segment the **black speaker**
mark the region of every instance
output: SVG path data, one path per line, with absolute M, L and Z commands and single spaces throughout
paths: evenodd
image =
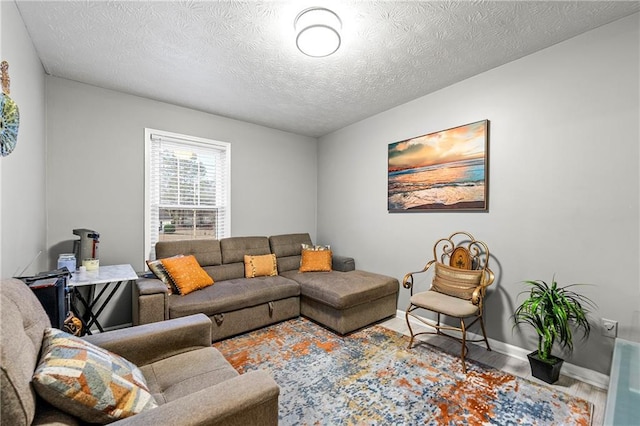
M 56 278 L 51 278 L 38 280 L 28 284 L 42 305 L 48 316 L 51 322 L 53 328 L 64 329 L 64 321 L 67 317 L 65 296 L 66 286 L 66 277 L 58 277 Z

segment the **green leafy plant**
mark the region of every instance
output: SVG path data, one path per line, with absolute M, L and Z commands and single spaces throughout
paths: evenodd
M 538 335 L 538 357 L 547 363 L 552 360 L 551 351 L 555 341 L 563 348 L 573 351 L 573 340 L 572 327 L 582 331 L 584 340 L 588 338 L 591 328 L 588 318 L 589 308 L 596 308 L 595 304 L 589 298 L 568 289 L 580 284 L 575 284 L 559 287 L 554 278 L 550 286 L 543 280 L 527 281 L 523 282 L 531 287 L 529 291 L 520 292 L 529 296 L 519 305 L 514 314 L 515 326 L 524 323 L 531 325 Z

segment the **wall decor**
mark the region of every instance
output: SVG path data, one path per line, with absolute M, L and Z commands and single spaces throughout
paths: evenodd
M 0 65 L 1 76 L 0 77 L 2 88 L 0 95 L 0 156 L 4 157 L 8 155 L 12 152 L 16 145 L 20 119 L 18 105 L 9 97 L 10 91 L 10 81 L 8 71 L 9 66 L 7 61 L 3 61 Z
M 489 120 L 483 120 L 389 144 L 388 149 L 388 212 L 476 211 L 488 211 L 488 166 Z

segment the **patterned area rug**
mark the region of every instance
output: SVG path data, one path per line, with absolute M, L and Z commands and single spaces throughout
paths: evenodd
M 514 425 L 590 425 L 591 405 L 586 401 L 522 379 L 473 361 L 467 361 L 467 376 L 462 373 L 459 358 L 424 343 L 407 351 L 408 337 L 380 326 L 370 327 L 345 337 L 341 337 L 304 318 L 297 318 L 214 344 L 240 373 L 257 369 L 268 370 L 280 386 L 280 425 L 413 425 L 417 424 L 440 425 L 477 424 Z

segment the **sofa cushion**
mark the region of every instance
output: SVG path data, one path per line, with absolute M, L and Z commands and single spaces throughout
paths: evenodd
M 139 367 L 146 379 L 150 391 L 158 403 L 163 404 L 225 381 L 238 375 L 235 369 L 229 364 L 218 350 L 212 347 L 208 347 L 183 353 Z
M 332 252 L 329 250 L 316 250 L 302 249 L 301 260 L 299 271 L 302 272 L 330 272 L 332 269 Z
M 178 291 L 176 287 L 171 278 L 162 264 L 161 258 L 156 260 L 147 260 L 146 263 L 150 271 L 167 286 L 169 294 L 177 293 Z M 176 257 L 181 257 L 184 255 L 177 255 Z
M 192 240 L 164 241 L 156 242 L 155 249 L 156 259 L 166 258 L 178 255 L 194 255 L 200 266 L 204 267 L 209 266 L 220 265 L 222 261 L 220 242 L 214 239 L 194 239 Z
M 169 297 L 169 314 L 171 318 L 181 317 L 197 313 L 203 313 L 209 316 L 217 314 L 241 309 L 291 297 L 296 297 L 300 295 L 300 286 L 296 282 L 281 276 L 270 276 L 266 277 L 232 279 L 218 282 L 214 285 L 190 294 L 180 297 Z
M 357 305 L 366 303 L 398 292 L 399 286 L 398 279 L 365 271 L 355 270 L 347 272 L 313 272 L 301 273 L 297 271 L 288 271 L 281 273 L 281 275 L 296 281 L 300 284 L 301 296 L 319 301 L 336 309 L 340 310 L 350 308 Z
M 213 266 L 203 267 L 204 270 L 213 278 L 215 283 L 222 281 L 233 279 L 244 278 L 245 276 L 245 271 L 244 262 L 239 262 L 237 263 L 225 264 Z
M 22 281 L 15 279 L 7 279 L 0 282 L 0 293 L 2 310 L 0 308 L 0 346 L 1 358 L 0 381 L 1 415 L 3 423 L 19 425 L 27 425 L 32 423 L 36 410 L 36 396 L 30 382 L 38 361 L 44 330 L 51 325 L 48 317 L 32 290 Z
M 277 264 L 279 272 L 294 270 L 298 270 L 300 266 L 301 256 L 302 244 L 312 245 L 311 239 L 308 233 L 299 233 L 297 234 L 289 234 L 277 235 L 269 237 L 269 241 L 271 252 L 275 254 L 277 258 Z
M 271 250 L 278 258 L 290 256 L 298 256 L 301 254 L 302 244 L 312 245 L 311 239 L 308 233 L 300 233 L 298 234 L 289 234 L 277 235 L 269 237 L 269 242 Z
M 180 294 L 185 295 L 197 290 L 204 288 L 213 284 L 213 279 L 208 275 L 206 271 L 202 269 L 193 255 L 188 256 L 167 258 L 161 260 L 163 266 Z
M 222 261 L 224 264 L 237 263 L 244 263 L 244 255 L 262 255 L 271 254 L 268 237 L 255 237 L 231 237 L 220 240 L 220 245 L 222 253 Z
M 145 410 L 157 407 L 157 403 L 149 392 L 145 379 L 141 371 L 133 364 L 121 357 L 86 341 L 57 329 L 47 328 L 44 334 L 41 359 L 33 375 L 33 385 L 40 396 L 53 405 L 88 422 L 101 423 L 109 423 L 118 419 L 129 417 Z
M 301 244 L 302 251 L 324 251 L 331 250 L 331 249 L 330 245 L 318 245 L 304 244 L 305 243 Z
M 272 253 L 267 255 L 258 255 L 260 256 L 248 255 L 244 255 L 245 275 L 246 278 L 252 278 L 262 276 L 274 276 L 278 274 L 276 256 Z

